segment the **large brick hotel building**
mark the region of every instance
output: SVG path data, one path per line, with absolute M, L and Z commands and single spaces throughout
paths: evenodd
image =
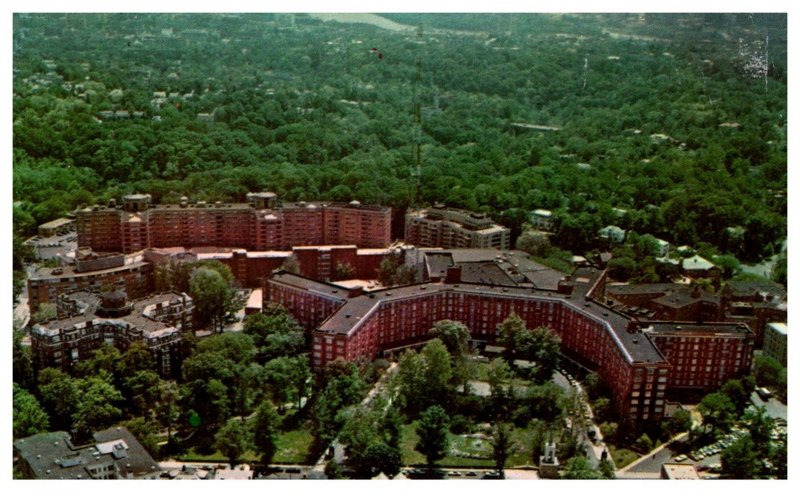
M 144 194 L 126 195 L 120 207 L 113 200 L 106 206 L 93 206 L 76 212 L 78 245 L 95 251 L 131 253 L 148 248 L 217 246 L 234 247 L 257 251 L 283 249 L 307 245 L 356 245 L 362 248 L 385 248 L 391 243 L 391 208 L 371 205 L 362 205 L 356 201 L 348 203 L 279 203 L 275 193 L 262 192 L 247 194 L 248 203 L 197 202 L 191 204 L 185 196 L 178 204 L 151 204 L 151 196 Z
M 663 416 L 667 390 L 693 389 L 714 390 L 726 380 L 750 369 L 754 335 L 746 325 L 729 323 L 693 325 L 665 322 L 641 323 L 602 304 L 607 273 L 594 269 L 581 269 L 553 290 L 462 283 L 458 269 L 453 269 L 444 281 L 393 288 L 367 294 L 287 273 L 279 273 L 265 284 L 265 297 L 282 304 L 295 314 L 307 329 L 312 330 L 313 364 L 318 368 L 337 358 L 351 360 L 364 356 L 372 358 L 390 350 L 426 340 L 428 331 L 436 321 L 447 319 L 460 321 L 470 329 L 473 339 L 494 343 L 498 325 L 513 313 L 523 318 L 529 328 L 546 325 L 559 336 L 566 356 L 597 372 L 612 389 L 614 406 L 620 414 L 639 420 L 657 420 Z

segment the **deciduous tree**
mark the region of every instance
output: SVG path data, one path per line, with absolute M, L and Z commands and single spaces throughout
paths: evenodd
M 601 475 L 598 471 L 592 468 L 588 460 L 582 456 L 574 456 L 566 463 L 565 468 L 562 474 L 562 479 L 578 479 L 582 480 L 591 479 L 600 479 Z
M 511 434 L 512 434 L 512 427 L 508 424 L 502 422 L 495 425 L 492 431 L 492 438 L 491 442 L 495 467 L 499 473 L 501 480 L 505 478 L 504 468 L 507 460 L 511 453 L 513 446 Z
M 449 447 L 448 432 L 449 418 L 444 410 L 439 405 L 433 405 L 423 412 L 420 418 L 416 431 L 419 437 L 419 440 L 415 448 L 425 456 L 427 464 L 429 470 L 433 470 L 435 463 L 446 455 Z
M 222 455 L 226 457 L 229 461 L 231 468 L 235 466 L 245 452 L 252 447 L 252 433 L 249 429 L 247 424 L 243 419 L 235 418 L 230 418 L 220 429 L 215 437 L 216 441 L 215 445 Z
M 49 419 L 47 413 L 43 410 L 35 396 L 30 393 L 15 383 L 13 385 L 13 397 L 12 401 L 13 407 L 12 415 L 13 427 L 13 435 L 14 439 L 30 436 L 42 432 L 47 432 L 49 425 Z
M 270 464 L 276 452 L 276 443 L 277 437 L 280 431 L 280 425 L 281 419 L 276 410 L 274 405 L 268 400 L 264 400 L 256 410 L 255 414 L 252 419 L 253 442 L 255 449 L 261 456 L 261 463 L 265 465 Z
M 217 271 L 200 266 L 193 271 L 189 285 L 189 290 L 194 302 L 194 315 L 196 320 L 201 326 L 210 323 L 216 332 L 221 332 L 224 326 L 225 318 L 233 311 L 234 293 L 226 281 Z
M 723 474 L 731 478 L 738 479 L 753 479 L 756 474 L 759 461 L 753 441 L 749 435 L 745 435 L 737 440 L 729 447 L 722 452 L 720 456 Z

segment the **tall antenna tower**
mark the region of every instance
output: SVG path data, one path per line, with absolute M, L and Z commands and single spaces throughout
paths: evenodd
M 412 150 L 413 160 L 411 175 L 415 180 L 415 191 L 413 192 L 412 205 L 416 204 L 419 200 L 421 169 L 421 139 L 422 135 L 421 124 L 421 106 L 419 93 L 419 89 L 421 78 L 421 69 L 422 65 L 421 58 L 421 49 L 423 33 L 421 24 L 417 30 L 417 42 L 416 73 L 413 88 L 413 105 L 414 121 Z

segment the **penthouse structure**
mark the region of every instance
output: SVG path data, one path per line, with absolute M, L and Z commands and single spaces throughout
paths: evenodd
M 108 342 L 124 353 L 136 342 L 142 342 L 152 355 L 158 372 L 164 377 L 173 377 L 180 373 L 181 345 L 181 332 L 192 330 L 193 300 L 184 293 L 163 293 L 132 301 L 128 301 L 125 291 L 120 288 L 100 295 L 91 292 L 81 291 L 61 295 L 58 300 L 58 319 L 34 325 L 31 330 L 32 359 L 37 370 L 48 367 L 70 370 L 81 360 L 91 357 L 93 351 Z
M 449 248 L 493 248 L 508 251 L 510 243 L 510 230 L 493 222 L 490 218 L 485 215 L 462 210 L 445 208 L 441 206 L 406 213 L 405 238 L 406 242 L 418 246 Z
M 356 201 L 348 203 L 325 202 L 319 203 L 280 203 L 273 192 L 247 194 L 248 203 L 197 202 L 192 204 L 184 196 L 178 205 L 152 204 L 150 194 L 135 194 L 124 196 L 121 207 L 113 200 L 106 206 L 93 206 L 76 212 L 78 245 L 100 251 L 136 252 L 146 248 L 182 246 L 186 247 L 219 246 L 236 247 L 251 250 L 280 250 L 302 245 L 343 245 L 354 244 L 364 248 L 385 248 L 391 243 L 391 209 L 386 207 L 363 205 Z
M 282 288 L 270 294 L 271 299 L 283 304 L 298 316 L 312 308 L 317 311 L 313 324 L 329 311 L 329 316 L 316 325 L 312 333 L 313 365 L 319 368 L 336 359 L 353 360 L 361 356 L 372 357 L 426 340 L 429 329 L 439 320 L 447 319 L 461 321 L 470 329 L 473 340 L 496 343 L 498 325 L 513 313 L 523 318 L 529 328 L 546 326 L 560 337 L 563 355 L 596 372 L 611 387 L 613 404 L 620 414 L 638 420 L 658 420 L 663 416 L 667 391 L 673 368 L 682 373 L 674 375 L 674 387 L 688 385 L 703 390 L 713 389 L 721 375 L 728 378 L 748 371 L 752 351 L 752 334 L 746 327 L 726 330 L 727 334 L 703 341 L 704 351 L 718 345 L 733 354 L 722 370 L 716 365 L 703 363 L 703 369 L 711 367 L 706 377 L 691 382 L 682 372 L 699 374 L 699 366 L 691 361 L 702 359 L 691 354 L 702 343 L 688 342 L 685 348 L 669 348 L 669 354 L 662 353 L 657 343 L 659 339 L 672 344 L 698 332 L 717 335 L 708 327 L 688 328 L 676 337 L 670 333 L 677 330 L 645 325 L 600 303 L 594 296 L 604 294 L 607 273 L 591 268 L 585 268 L 564 279 L 552 290 L 513 286 L 495 286 L 462 282 L 458 270 L 448 270 L 449 278 L 439 281 L 394 288 L 368 293 L 345 294 L 337 288 L 294 275 L 278 274 L 268 283 L 270 287 Z M 670 357 L 678 357 L 675 365 L 671 364 Z

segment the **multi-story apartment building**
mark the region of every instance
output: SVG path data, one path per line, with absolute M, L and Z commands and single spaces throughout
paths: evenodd
M 239 249 L 211 248 L 197 248 L 193 249 L 175 248 L 166 249 L 154 248 L 143 251 L 143 259 L 155 265 L 163 263 L 170 259 L 187 262 L 193 262 L 205 260 L 215 260 L 228 266 L 240 286 L 250 288 L 261 288 L 265 279 L 284 265 L 290 257 L 294 257 L 300 274 L 319 280 L 333 280 L 350 279 L 373 280 L 377 278 L 380 265 L 385 258 L 401 256 L 406 247 L 401 246 L 384 248 L 359 248 L 353 245 L 342 246 L 300 246 L 281 251 L 250 251 Z
M 84 289 L 97 291 L 123 283 L 130 298 L 141 298 L 153 291 L 153 280 L 152 265 L 135 257 L 126 257 L 118 253 L 106 254 L 99 256 L 95 254 L 79 253 L 74 264 L 55 268 L 40 268 L 27 280 L 28 302 L 31 313 L 36 312 L 41 304 L 46 303 L 56 304 L 59 295 L 66 292 Z
M 689 322 L 648 322 L 643 330 L 652 340 L 671 365 L 667 382 L 670 390 L 701 390 L 706 391 L 719 389 L 728 379 L 749 372 L 752 362 L 754 343 L 754 333 L 743 323 L 718 323 L 696 324 Z
M 73 480 L 84 479 L 157 479 L 161 472 L 159 465 L 132 434 L 124 427 L 112 427 L 93 434 L 92 441 L 84 444 L 75 443 L 68 433 L 62 431 L 41 433 L 14 441 L 15 467 L 25 479 Z
M 496 343 L 498 325 L 513 313 L 522 317 L 529 328 L 546 326 L 560 337 L 563 355 L 596 372 L 611 387 L 614 406 L 619 413 L 640 420 L 656 420 L 663 416 L 666 393 L 673 368 L 700 376 L 701 371 L 690 362 L 696 358 L 689 354 L 688 370 L 682 354 L 663 354 L 655 339 L 671 343 L 674 336 L 659 324 L 649 327 L 597 301 L 595 297 L 604 293 L 606 274 L 595 269 L 580 269 L 552 290 L 519 287 L 465 283 L 453 278 L 459 275 L 459 270 L 448 271 L 448 278 L 442 281 L 398 287 L 364 294 L 346 294 L 331 286 L 320 287 L 318 282 L 298 276 L 278 275 L 267 285 L 291 286 L 291 301 L 285 293 L 275 292 L 266 297 L 283 304 L 299 317 L 316 303 L 316 322 L 326 312 L 332 312 L 316 326 L 312 334 L 313 365 L 318 368 L 336 359 L 352 360 L 362 356 L 372 357 L 426 340 L 429 329 L 439 320 L 447 319 L 461 321 L 470 329 L 473 340 Z M 745 326 L 696 325 L 679 336 L 697 338 L 711 336 L 702 345 L 704 350 L 720 349 L 733 355 L 723 366 L 712 364 L 706 378 L 691 382 L 682 375 L 675 375 L 675 388 L 689 384 L 704 391 L 714 388 L 720 377 L 729 378 L 745 372 L 749 367 L 752 350 L 752 332 Z M 670 361 L 670 357 L 681 358 L 675 366 Z M 303 301 L 304 307 L 298 308 L 296 301 Z M 330 301 L 327 307 L 320 306 L 323 301 Z
M 787 347 L 788 329 L 786 323 L 782 322 L 774 322 L 767 324 L 764 337 L 763 355 L 773 358 L 779 362 L 785 367 L 787 366 Z
M 510 230 L 493 222 L 490 218 L 485 215 L 461 210 L 437 207 L 406 213 L 405 238 L 406 242 L 417 246 L 451 248 L 493 248 L 503 250 L 508 250 L 510 245 Z
M 771 282 L 741 281 L 728 281 L 720 292 L 721 303 L 727 320 L 743 321 L 755 332 L 756 342 L 756 347 L 761 347 L 764 343 L 767 324 L 771 322 L 786 322 L 788 311 L 787 293 L 784 287 L 776 283 Z
M 85 291 L 60 295 L 58 303 L 59 318 L 54 320 L 34 325 L 31 330 L 31 346 L 33 362 L 37 369 L 48 367 L 70 370 L 81 360 L 91 357 L 93 352 L 105 343 L 110 343 L 123 352 L 127 351 L 133 343 L 142 342 L 152 354 L 158 372 L 165 377 L 173 377 L 180 373 L 181 348 L 181 332 L 191 330 L 193 306 L 192 299 L 183 293 L 162 293 L 129 302 L 123 290 L 119 289 L 100 295 Z
M 248 203 L 197 202 L 191 204 L 185 196 L 177 205 L 152 205 L 150 195 L 135 194 L 125 196 L 120 207 L 112 200 L 108 206 L 93 206 L 76 212 L 78 245 L 98 251 L 115 251 L 130 253 L 153 247 L 186 247 L 215 246 L 236 247 L 251 250 L 289 249 L 293 246 L 354 244 L 364 248 L 383 248 L 391 244 L 391 209 L 386 207 L 363 205 L 356 201 L 348 203 L 324 202 L 316 204 L 303 202 L 279 204 L 274 193 L 248 193 Z
M 321 323 L 345 303 L 352 290 L 334 284 L 322 282 L 295 274 L 286 272 L 278 272 L 266 282 L 263 292 L 263 308 L 269 303 L 279 303 L 292 313 L 304 329 L 311 331 Z

